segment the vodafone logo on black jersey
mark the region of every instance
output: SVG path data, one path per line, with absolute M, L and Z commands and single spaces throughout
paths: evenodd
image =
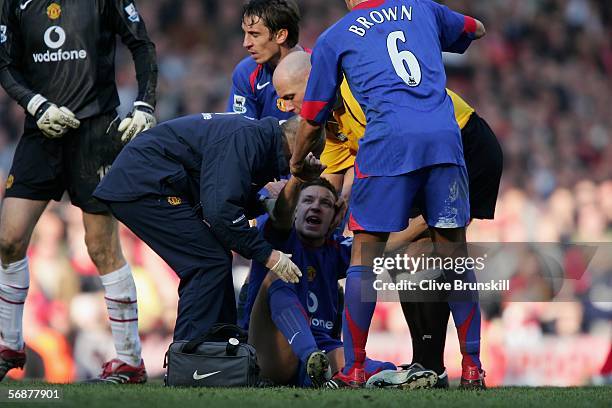
M 62 50 L 61 48 L 64 44 L 67 38 L 65 30 L 59 26 L 50 26 L 45 32 L 43 38 L 45 45 L 50 49 L 43 53 L 34 53 L 33 58 L 35 63 L 54 62 L 76 60 L 87 59 L 87 51 L 83 49 L 79 50 Z
M 66 37 L 65 31 L 61 27 L 57 26 L 50 26 L 45 32 L 44 37 L 44 41 L 46 45 L 50 48 L 55 49 L 59 48 L 65 43 Z

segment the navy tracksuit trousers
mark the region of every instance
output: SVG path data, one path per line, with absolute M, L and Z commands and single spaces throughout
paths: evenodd
M 180 277 L 178 313 L 174 334 L 174 340 L 190 340 L 205 334 L 214 323 L 236 323 L 236 309 L 232 275 L 232 256 L 230 251 L 221 245 L 210 229 L 186 199 L 180 199 L 176 197 L 148 196 L 129 202 L 106 202 L 114 216 L 154 250 Z

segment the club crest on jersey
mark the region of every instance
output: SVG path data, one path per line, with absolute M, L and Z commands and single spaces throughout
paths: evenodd
M 59 4 L 55 3 L 51 3 L 47 8 L 47 15 L 51 20 L 55 20 L 59 18 L 61 14 L 61 8 Z
M 0 25 L 0 44 L 6 42 L 7 40 L 7 26 L 5 25 Z
M 246 106 L 246 97 L 238 95 L 235 94 L 234 96 L 233 111 L 241 114 L 246 113 L 247 110 L 245 104 Z
M 7 190 L 11 188 L 13 186 L 14 182 L 14 176 L 11 174 L 7 177 L 5 189 Z
M 124 8 L 124 9 L 128 15 L 128 20 L 134 23 L 141 21 L 140 20 L 140 18 L 135 6 L 134 3 L 130 3 L 129 5 Z
M 309 282 L 313 282 L 317 274 L 317 272 L 315 268 L 311 266 L 308 266 L 307 269 L 307 277 Z
M 170 196 L 166 198 L 168 199 L 167 200 L 170 205 L 175 206 L 179 205 L 182 203 L 182 199 L 180 197 Z

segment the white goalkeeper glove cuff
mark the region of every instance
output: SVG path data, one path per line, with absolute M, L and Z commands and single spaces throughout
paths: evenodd
M 39 94 L 36 94 L 35 96 L 30 99 L 27 105 L 27 109 L 28 113 L 30 113 L 31 116 L 35 117 L 38 110 L 44 103 L 49 101 L 45 98 L 45 97 Z
M 122 142 L 127 143 L 139 133 L 155 126 L 157 123 L 155 116 L 153 115 L 154 111 L 154 107 L 142 101 L 136 101 L 130 114 L 122 120 L 118 128 L 118 132 L 122 133 L 121 140 Z

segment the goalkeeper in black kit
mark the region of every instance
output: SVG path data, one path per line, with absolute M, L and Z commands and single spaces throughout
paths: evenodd
M 133 0 L 4 0 L 0 20 L 0 82 L 6 92 L 26 110 L 24 132 L 17 147 L 6 185 L 6 194 L 2 204 L 0 229 L 0 381 L 12 368 L 22 368 L 26 362 L 22 323 L 23 308 L 29 287 L 27 248 L 35 225 L 50 200 L 60 200 L 66 190 L 72 203 L 82 209 L 87 249 L 101 276 L 117 357 L 105 363 L 97 380 L 110 383 L 142 383 L 147 379 L 138 332 L 138 318 L 135 287 L 130 268 L 122 254 L 115 220 L 104 205 L 92 197 L 92 192 L 111 165 L 124 144 L 140 132 L 157 124 L 154 115 L 157 69 L 154 45 L 148 37 L 144 23 Z M 116 112 L 119 101 L 115 81 L 115 48 L 117 34 L 129 49 L 134 59 L 139 94 L 130 114 L 121 121 Z

